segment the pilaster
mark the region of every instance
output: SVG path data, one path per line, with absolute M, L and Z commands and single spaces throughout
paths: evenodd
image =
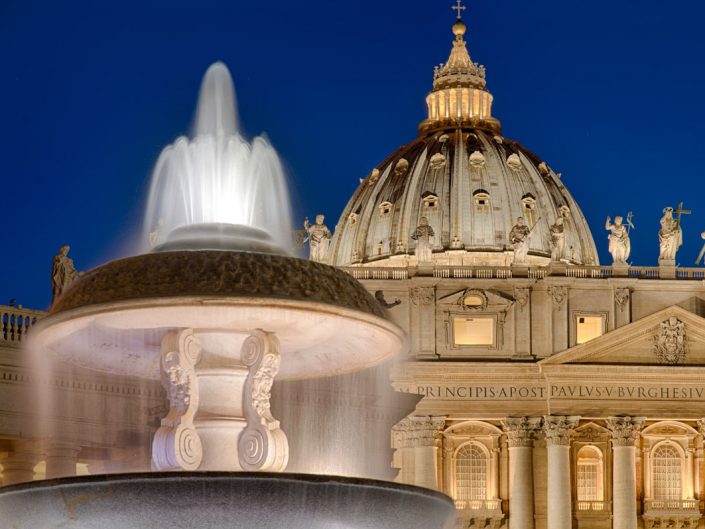
M 549 292 L 552 304 L 552 333 L 553 339 L 552 346 L 554 354 L 562 351 L 568 349 L 568 288 L 564 286 L 553 286 L 549 288 Z
M 439 470 L 439 451 L 441 447 L 442 432 L 445 427 L 445 416 L 428 416 L 424 417 L 407 417 L 395 425 L 392 429 L 392 446 L 395 450 L 393 465 L 400 470 L 397 481 L 403 483 L 414 485 L 436 490 L 440 490 Z
M 411 353 L 415 353 L 417 358 L 423 359 L 436 358 L 436 343 L 435 330 L 436 326 L 435 315 L 435 288 L 431 286 L 429 287 L 415 287 L 410 290 L 409 298 L 411 303 L 410 328 L 413 335 L 411 343 L 418 344 L 418 349 Z

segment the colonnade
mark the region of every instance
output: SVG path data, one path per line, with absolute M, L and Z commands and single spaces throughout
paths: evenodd
M 570 478 L 570 441 L 573 429 L 578 425 L 579 416 L 547 416 L 542 418 L 532 417 L 510 418 L 502 422 L 507 435 L 509 448 L 509 529 L 532 529 L 534 525 L 533 498 L 533 442 L 538 432 L 543 431 L 546 440 L 547 458 L 547 497 L 549 508 L 547 512 L 547 529 L 566 529 L 572 527 L 572 490 Z M 611 417 L 606 420 L 612 439 L 613 461 L 613 529 L 637 529 L 636 450 L 635 445 L 645 421 L 644 417 Z
M 576 416 L 546 416 L 542 417 L 510 417 L 502 421 L 502 430 L 507 439 L 508 459 L 508 529 L 535 529 L 534 467 L 534 441 L 540 433 L 545 440 L 547 468 L 546 486 L 548 508 L 546 514 L 546 529 L 571 529 L 574 510 L 571 479 L 571 439 L 581 417 Z M 612 529 L 637 529 L 636 444 L 645 421 L 644 417 L 608 417 L 605 422 L 610 433 L 613 457 L 612 488 Z M 443 431 L 444 417 L 411 417 L 397 424 L 393 433 L 393 444 L 396 449 L 395 466 L 401 470 L 397 481 L 438 488 L 440 469 L 435 465 Z

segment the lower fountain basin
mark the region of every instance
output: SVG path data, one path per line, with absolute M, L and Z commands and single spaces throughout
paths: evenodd
M 92 476 L 35 482 L 0 488 L 0 509 L 3 527 L 18 529 L 102 529 L 113 527 L 124 529 L 216 529 L 449 529 L 454 522 L 454 507 L 450 498 L 437 492 L 407 485 L 355 478 L 290 474 L 199 472 L 181 473 L 157 473 Z

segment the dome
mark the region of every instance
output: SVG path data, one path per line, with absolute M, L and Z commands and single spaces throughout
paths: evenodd
M 398 149 L 378 165 L 362 180 L 339 219 L 329 253 L 329 262 L 334 265 L 412 266 L 418 264 L 414 255 L 416 242 L 411 236 L 424 216 L 432 230 L 432 261 L 437 264 L 510 266 L 513 256 L 510 232 L 520 216 L 532 228 L 529 247 L 528 265 L 547 265 L 551 259 L 551 226 L 562 222 L 565 244 L 561 262 L 590 265 L 600 264 L 588 224 L 576 202 L 557 173 L 542 159 L 518 143 L 502 136 L 500 122 L 491 115 L 492 96 L 486 89 L 485 68 L 471 60 L 458 20 L 453 28 L 455 38 L 449 60 L 435 68 L 433 91 L 427 96 L 428 117 L 419 125 L 419 138 Z

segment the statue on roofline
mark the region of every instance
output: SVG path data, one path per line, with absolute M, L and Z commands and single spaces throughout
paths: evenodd
M 67 256 L 70 248 L 67 244 L 60 247 L 58 254 L 53 257 L 51 283 L 52 281 L 52 304 L 56 301 L 81 274 L 75 267 L 72 259 Z
M 531 233 L 532 229 L 527 226 L 523 217 L 518 217 L 516 223 L 512 228 L 510 232 L 509 236 L 514 252 L 512 265 L 526 265 L 529 248 Z
M 558 216 L 553 225 L 550 226 L 550 233 L 551 239 L 550 243 L 551 247 L 551 261 L 555 262 L 559 262 L 565 259 L 565 234 L 564 219 L 562 216 Z
M 310 249 L 310 260 L 317 262 L 325 262 L 326 260 L 332 234 L 328 227 L 324 224 L 324 214 L 317 214 L 315 224 L 311 225 L 306 216 L 304 223 L 304 230 L 306 233 L 306 238 L 304 242 L 308 241 Z
M 417 242 L 416 246 L 415 255 L 419 262 L 432 262 L 432 250 L 433 240 L 435 233 L 433 229 L 429 224 L 428 220 L 425 216 L 420 218 L 418 226 L 411 235 L 411 238 Z
M 605 229 L 611 232 L 608 236 L 609 244 L 609 251 L 612 256 L 614 264 L 621 265 L 626 265 L 631 251 L 630 239 L 627 228 L 623 223 L 623 216 L 615 216 L 614 223 L 611 222 L 611 219 L 608 215 L 605 225 Z
M 660 247 L 659 261 L 675 261 L 675 255 L 682 243 L 682 231 L 678 221 L 673 218 L 673 207 L 666 207 L 663 211 L 663 215 L 660 221 L 659 241 Z

